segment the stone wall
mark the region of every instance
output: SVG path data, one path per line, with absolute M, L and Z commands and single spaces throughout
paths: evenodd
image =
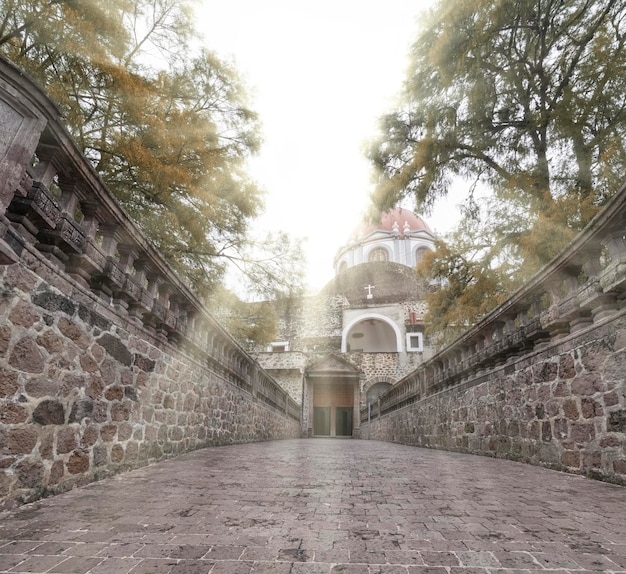
M 35 84 L 0 57 L 0 270 L 0 508 L 28 501 L 134 467 L 197 448 L 231 443 L 297 437 L 300 433 L 300 408 L 283 389 L 233 340 L 173 272 L 124 213 L 64 129 L 57 109 Z
M 626 256 L 626 187 L 623 187 L 594 219 L 558 257 L 479 323 L 381 396 L 369 414 L 362 410 L 362 436 L 407 444 L 512 458 L 626 485 Z
M 503 365 L 464 383 L 447 388 L 374 420 L 369 427 L 362 423 L 362 436 L 417 446 L 461 451 L 484 455 L 504 457 L 591 476 L 626 485 L 626 419 L 624 378 L 626 371 L 626 313 L 551 347 Z
M 49 269 L 52 281 L 47 281 L 27 268 L 38 261 L 23 257 L 20 263 L 0 268 L 0 305 L 4 325 L 0 330 L 0 500 L 24 502 L 108 475 L 197 448 L 233 443 L 299 436 L 299 421 L 268 405 L 256 395 L 228 380 L 210 364 L 200 349 L 183 346 L 179 349 L 152 336 L 134 322 L 120 316 L 94 296 Z

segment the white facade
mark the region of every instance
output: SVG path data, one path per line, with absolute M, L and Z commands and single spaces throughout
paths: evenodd
M 402 209 L 396 209 L 383 214 L 381 222 L 375 225 L 363 224 L 354 231 L 347 244 L 339 249 L 334 261 L 335 273 L 339 274 L 347 269 L 356 265 L 378 261 L 387 261 L 411 267 L 415 267 L 422 257 L 426 250 L 432 250 L 434 246 L 435 236 L 426 223 L 410 211 Z

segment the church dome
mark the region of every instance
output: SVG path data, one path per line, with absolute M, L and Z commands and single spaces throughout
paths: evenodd
M 380 215 L 378 222 L 364 220 L 353 231 L 348 240 L 347 244 L 340 248 L 335 257 L 334 264 L 336 274 L 340 274 L 353 266 L 365 263 L 382 262 L 396 263 L 413 268 L 423 257 L 426 252 L 434 248 L 435 236 L 426 222 L 410 210 L 401 208 L 395 208 Z
M 401 233 L 407 231 L 414 232 L 425 231 L 432 234 L 432 231 L 426 222 L 419 216 L 407 209 L 399 208 L 395 208 L 382 214 L 377 222 L 364 220 L 354 229 L 350 236 L 351 239 L 361 239 L 376 231 L 392 232 L 396 230 Z

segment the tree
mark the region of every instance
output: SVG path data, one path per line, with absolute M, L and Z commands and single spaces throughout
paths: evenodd
M 242 300 L 234 293 L 223 286 L 218 286 L 213 293 L 209 303 L 210 310 L 219 318 L 220 322 L 245 349 L 251 351 L 259 347 L 263 347 L 274 341 L 277 330 L 277 317 L 273 306 L 269 301 L 247 302 Z
M 495 307 L 504 301 L 515 285 L 514 273 L 510 260 L 493 238 L 493 234 L 483 226 L 477 225 L 477 218 L 467 217 L 462 219 L 459 228 L 444 239 L 436 240 L 434 251 L 427 251 L 424 257 L 417 267 L 418 276 L 429 288 L 425 289 L 428 308 L 426 324 L 428 334 L 435 345 L 439 345 L 449 343 L 474 324 Z
M 234 68 L 211 52 L 190 48 L 194 36 L 189 1 L 177 0 L 0 0 L 0 51 L 36 78 L 62 109 L 72 135 L 117 198 L 168 261 L 200 295 L 208 294 L 222 278 L 229 260 L 247 260 L 252 249 L 245 241 L 249 223 L 262 209 L 261 190 L 245 173 L 245 159 L 257 150 L 259 143 L 257 116 L 248 106 L 242 84 Z
M 620 186 L 626 163 L 626 107 L 623 95 L 626 84 L 626 4 L 617 0 L 471 0 L 463 3 L 441 0 L 428 15 L 412 49 L 412 59 L 399 110 L 382 119 L 382 137 L 371 147 L 370 156 L 380 175 L 373 199 L 380 209 L 385 209 L 411 196 L 419 209 L 427 211 L 460 179 L 490 189 L 490 202 L 481 204 L 470 191 L 465 216 L 484 228 L 493 243 L 501 249 L 519 281 L 550 260 Z M 474 260 L 484 270 L 495 262 L 482 259 L 484 252 L 477 253 Z
M 412 62 L 401 109 L 383 119 L 383 135 L 370 154 L 381 175 L 374 199 L 382 208 L 390 207 L 406 196 L 413 196 L 421 208 L 431 208 L 436 199 L 445 195 L 456 175 L 488 184 L 498 198 L 527 212 L 530 229 L 540 215 L 568 228 L 580 229 L 615 190 L 623 174 L 626 109 L 622 95 L 626 86 L 626 51 L 626 5 L 616 0 L 500 0 L 474 0 L 462 3 L 440 0 L 412 48 Z

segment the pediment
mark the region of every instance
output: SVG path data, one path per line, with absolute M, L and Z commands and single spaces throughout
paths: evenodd
M 361 372 L 350 363 L 344 359 L 334 354 L 330 354 L 311 364 L 306 370 L 307 376 L 326 376 L 330 375 L 339 376 L 353 376 L 358 377 Z

